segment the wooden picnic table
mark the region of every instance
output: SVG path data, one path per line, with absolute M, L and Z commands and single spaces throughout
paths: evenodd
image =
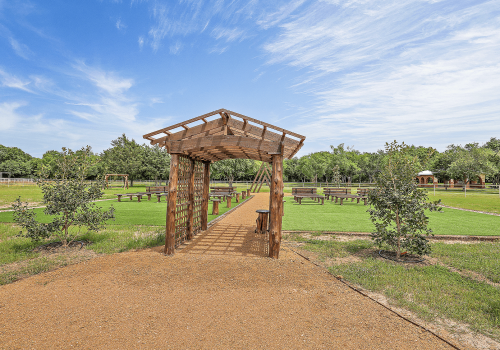
M 367 196 L 363 196 L 350 194 L 336 194 L 332 195 L 332 202 L 334 197 L 335 199 L 335 203 L 339 202 L 338 201 L 339 198 L 340 200 L 340 205 L 343 205 L 343 201 L 344 199 L 348 199 L 350 198 L 352 203 L 356 198 L 358 204 L 360 200 L 363 200 L 364 201 L 364 205 L 367 205 Z

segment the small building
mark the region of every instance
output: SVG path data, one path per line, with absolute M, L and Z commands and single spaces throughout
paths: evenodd
M 419 172 L 417 175 L 417 182 L 418 180 L 419 187 L 433 187 L 434 185 L 438 186 L 438 180 L 430 170 L 426 170 Z

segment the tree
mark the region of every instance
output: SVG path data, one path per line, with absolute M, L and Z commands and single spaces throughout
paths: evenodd
M 499 170 L 490 161 L 493 151 L 486 148 L 480 148 L 476 142 L 472 144 L 468 144 L 463 148 L 457 147 L 454 159 L 447 170 L 447 174 L 452 178 L 457 179 L 463 179 L 464 185 L 465 195 L 466 197 L 466 188 L 468 183 L 482 174 L 491 175 L 497 172 Z
M 415 180 L 419 165 L 418 156 L 409 156 L 409 147 L 403 143 L 400 145 L 395 141 L 390 144 L 386 143 L 385 147 L 387 154 L 386 164 L 376 178 L 376 189 L 369 192 L 368 197 L 371 207 L 368 211 L 376 228 L 376 232 L 372 233 L 372 238 L 379 247 L 386 244 L 396 251 L 397 259 L 400 259 L 401 251 L 405 250 L 419 255 L 428 254 L 430 250 L 429 242 L 424 236 L 431 234 L 432 230 L 428 228 L 428 218 L 425 214 L 425 210 L 438 211 L 442 210 L 437 206 L 440 201 L 429 202 L 426 191 L 419 190 Z
M 63 246 L 67 246 L 80 234 L 82 227 L 90 231 L 98 231 L 107 219 L 114 218 L 114 207 L 104 211 L 93 202 L 98 199 L 104 194 L 101 190 L 103 184 L 102 180 L 93 182 L 89 185 L 84 182 L 88 170 L 93 164 L 90 147 L 88 146 L 75 153 L 69 149 L 63 148 L 56 167 L 55 180 L 49 180 L 45 177 L 38 180 L 37 185 L 41 188 L 43 195 L 43 202 L 46 206 L 44 210 L 45 215 L 52 216 L 52 222 L 44 223 L 36 221 L 36 215 L 33 209 L 28 209 L 28 203 L 22 203 L 20 198 L 13 204 L 14 212 L 14 219 L 26 232 L 21 231 L 19 235 L 36 241 L 47 238 L 56 237 L 61 240 Z
M 340 173 L 343 178 L 344 182 L 351 182 L 353 178 L 353 175 L 357 174 L 360 170 L 358 163 L 359 152 L 352 147 L 348 146 L 346 149 L 343 142 L 336 147 L 330 146 L 331 150 L 332 158 L 330 165 L 329 164 L 330 169 L 334 169 L 332 168 L 338 165 Z
M 483 145 L 483 149 L 484 148 L 491 150 L 489 157 L 489 162 L 496 168 L 496 172 L 490 175 L 490 180 L 495 184 L 500 184 L 500 139 L 493 137 Z
M 328 163 L 325 160 L 328 155 L 328 152 L 318 152 L 316 153 L 312 153 L 306 156 L 300 157 L 298 164 L 298 169 L 304 178 L 310 179 L 312 181 L 317 182 L 318 178 L 322 178 L 326 172 Z
M 135 140 L 129 140 L 124 133 L 122 136 L 110 142 L 113 147 L 103 151 L 102 157 L 106 168 L 105 167 L 107 173 L 122 174 L 128 174 L 131 181 L 131 185 L 133 186 L 133 180 L 139 176 L 141 168 L 143 151 L 140 145 L 135 142 Z
M 139 172 L 141 179 L 162 179 L 167 181 L 169 176 L 170 162 L 170 156 L 165 148 L 159 147 L 158 145 L 150 146 L 144 144 L 140 147 L 142 148 L 141 164 Z
M 246 159 L 226 159 L 211 164 L 211 177 L 214 179 L 227 179 L 231 185 L 234 180 L 248 180 L 253 178 L 258 170 L 258 166 L 254 160 Z

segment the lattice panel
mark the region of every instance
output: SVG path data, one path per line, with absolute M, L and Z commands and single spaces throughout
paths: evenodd
M 177 246 L 185 240 L 188 233 L 189 205 L 189 185 L 191 166 L 191 160 L 188 158 L 183 156 L 179 156 L 179 166 L 177 190 L 177 197 L 175 221 L 176 230 L 175 233 L 175 245 Z M 194 161 L 194 186 L 193 221 L 193 234 L 195 234 L 201 230 L 201 221 L 203 194 L 204 170 L 204 164 L 199 161 Z
M 204 166 L 203 162 L 195 161 L 194 168 L 195 175 L 194 178 L 194 206 L 193 211 L 194 209 L 193 230 L 194 234 L 201 230 L 201 223 L 202 207 L 203 195 L 204 173 Z
M 190 176 L 191 162 L 189 158 L 183 156 L 179 156 L 179 168 L 178 173 L 177 194 L 177 198 L 175 220 L 175 244 L 176 246 L 182 243 L 185 239 L 187 234 L 188 216 L 189 194 L 188 187 Z

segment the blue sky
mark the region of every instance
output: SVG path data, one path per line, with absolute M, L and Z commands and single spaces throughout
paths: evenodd
M 299 156 L 315 151 L 329 150 L 329 146 L 344 143 L 362 151 L 375 151 L 391 140 L 438 148 L 441 152 L 448 144 L 483 143 L 491 137 L 500 137 L 500 1 L 422 0 L 324 0 L 318 1 L 296 0 L 171 0 L 76 1 L 0 0 L 0 144 L 18 147 L 39 158 L 45 151 L 65 147 L 76 149 L 89 144 L 98 152 L 110 147 L 110 141 L 124 133 L 142 144 L 144 134 L 223 107 L 307 136 Z

